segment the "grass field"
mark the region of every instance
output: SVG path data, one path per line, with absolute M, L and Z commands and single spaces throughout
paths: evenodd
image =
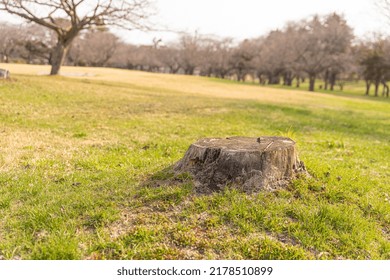
M 206 78 L 164 75 L 109 69 L 75 68 L 65 67 L 62 72 L 68 77 L 52 77 L 41 75 L 48 72 L 48 66 L 0 65 L 11 70 L 13 80 L 0 82 L 0 259 L 390 259 L 390 101 L 385 99 L 344 94 L 313 93 L 230 83 Z M 182 157 L 190 144 L 201 137 L 222 137 L 234 135 L 254 136 L 279 135 L 291 137 L 297 142 L 300 155 L 312 176 L 293 181 L 287 189 L 250 195 L 230 189 L 211 195 L 196 194 L 189 177 L 172 175 L 170 167 Z

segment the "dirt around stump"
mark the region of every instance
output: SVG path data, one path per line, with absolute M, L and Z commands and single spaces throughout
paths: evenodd
M 220 138 L 208 138 L 202 139 L 191 145 L 183 158 L 174 167 L 174 171 L 178 174 L 188 172 L 194 176 L 196 188 L 202 192 L 217 191 L 222 189 L 227 186 L 232 186 L 250 192 L 261 190 L 274 190 L 284 186 L 299 173 L 306 173 L 304 163 L 299 160 L 295 146 L 295 142 L 289 138 L 264 136 L 256 138 L 242 137 L 232 137 L 224 139 Z

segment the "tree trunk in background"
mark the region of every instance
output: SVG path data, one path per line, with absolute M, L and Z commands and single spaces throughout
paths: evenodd
M 261 85 L 265 85 L 266 83 L 266 78 L 265 80 L 262 74 L 258 74 L 259 84 Z
M 326 70 L 324 80 L 325 83 L 324 88 L 326 90 L 328 90 L 328 86 L 329 76 L 329 72 L 330 71 Z
M 284 73 L 283 80 L 283 85 L 288 86 L 292 86 L 292 79 L 293 81 L 292 73 L 289 71 L 288 71 Z
M 315 88 L 315 81 L 316 77 L 315 74 L 310 74 L 309 77 L 309 91 L 310 91 L 314 92 Z
M 334 87 L 336 83 L 337 78 L 337 74 L 335 73 L 331 73 L 330 76 L 330 90 L 333 91 L 334 91 Z
M 299 88 L 300 87 L 300 83 L 301 79 L 298 75 L 296 78 L 296 88 Z
M 389 87 L 386 83 L 386 82 L 381 83 L 383 84 L 383 89 L 382 96 L 385 97 L 389 97 Z
M 365 95 L 367 95 L 368 97 L 370 90 L 371 84 L 367 79 L 366 81 L 366 91 Z
M 269 84 L 272 85 L 276 85 L 280 84 L 280 79 L 279 75 L 273 75 L 273 74 L 269 76 Z
M 379 84 L 380 84 L 377 80 L 375 83 L 375 97 L 378 97 L 379 96 L 378 91 L 379 93 Z
M 240 82 L 245 82 L 245 78 L 246 74 L 242 69 L 238 69 L 237 73 L 236 71 L 237 75 L 237 81 Z
M 237 71 L 236 76 L 237 74 L 237 81 L 240 82 L 241 82 L 241 78 L 242 78 L 240 71 Z

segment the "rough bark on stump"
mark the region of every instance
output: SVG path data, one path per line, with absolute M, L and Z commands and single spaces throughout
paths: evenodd
M 245 191 L 251 192 L 261 190 L 273 190 L 286 185 L 290 180 L 300 173 L 306 173 L 304 164 L 299 160 L 295 146 L 295 142 L 289 138 L 279 137 L 261 137 L 257 138 L 241 137 L 233 137 L 225 139 L 213 138 L 202 139 L 191 145 L 183 158 L 175 165 L 174 169 L 176 173 L 180 173 L 189 172 L 194 176 L 196 187 L 200 190 L 208 191 L 219 190 L 228 185 L 234 186 Z

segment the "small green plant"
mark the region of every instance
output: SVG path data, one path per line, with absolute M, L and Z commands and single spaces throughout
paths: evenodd
M 74 133 L 73 136 L 75 138 L 83 138 L 87 136 L 88 135 L 84 132 L 77 132 L 79 133 Z

